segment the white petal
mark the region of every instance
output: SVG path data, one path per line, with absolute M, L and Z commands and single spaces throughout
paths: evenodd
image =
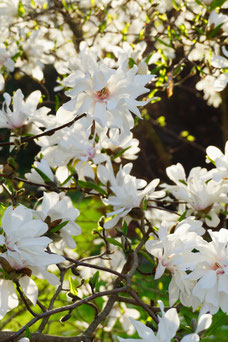
M 209 328 L 212 322 L 212 315 L 208 314 L 203 314 L 205 315 L 200 316 L 198 321 L 198 325 L 196 331 L 194 332 L 198 333 Z
M 34 305 L 36 305 L 38 294 L 38 288 L 36 284 L 32 279 L 27 276 L 23 277 L 19 280 L 19 281 L 21 288 L 24 293 L 29 299 L 33 304 Z
M 13 309 L 13 308 L 17 307 L 18 303 L 18 298 L 15 291 L 14 286 L 12 281 L 0 279 L 0 319 L 2 319 L 8 311 Z

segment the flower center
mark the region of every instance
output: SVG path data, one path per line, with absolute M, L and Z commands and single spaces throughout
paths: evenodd
M 102 101 L 106 99 L 110 96 L 110 92 L 108 88 L 106 87 L 105 87 L 100 90 L 96 92 L 95 93 L 96 98 L 100 101 L 102 102 Z
M 220 262 L 215 262 L 215 263 L 212 268 L 214 270 L 215 270 L 217 275 L 220 274 L 224 274 L 225 273 L 222 266 L 218 263 Z M 225 268 L 225 265 L 224 266 Z

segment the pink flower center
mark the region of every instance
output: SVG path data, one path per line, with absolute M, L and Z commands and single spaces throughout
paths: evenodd
M 226 267 L 226 265 L 221 266 L 219 263 L 220 262 L 215 262 L 215 263 L 212 267 L 213 270 L 215 270 L 217 275 L 222 274 L 224 274 L 225 273 L 223 269 L 223 267 Z
M 105 87 L 100 90 L 96 92 L 95 91 L 95 96 L 98 100 L 99 102 L 103 102 L 105 100 L 109 98 L 110 94 L 110 92 L 108 88 L 106 87 Z
M 95 157 L 96 153 L 96 149 L 92 146 L 90 146 L 86 151 L 86 152 L 81 154 L 81 158 L 82 156 L 84 160 L 84 156 L 87 160 L 91 160 Z

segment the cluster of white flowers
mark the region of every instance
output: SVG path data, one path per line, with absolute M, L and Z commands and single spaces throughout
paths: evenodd
M 158 99 L 153 96 L 159 88 L 167 88 L 169 80 L 175 75 L 164 74 L 177 56 L 176 51 L 181 45 L 184 54 L 183 63 L 192 62 L 196 72 L 199 61 L 202 78 L 196 85 L 196 89 L 204 91 L 204 98 L 217 108 L 221 102 L 220 93 L 226 88 L 228 81 L 228 53 L 225 47 L 228 31 L 228 16 L 221 11 L 228 6 L 225 2 L 219 6 L 211 7 L 211 1 L 175 0 L 149 1 L 145 0 L 111 1 L 103 0 L 92 6 L 91 1 L 83 0 L 74 3 L 62 1 L 55 16 L 52 3 L 42 0 L 1 0 L 0 5 L 0 89 L 3 93 L 3 100 L 0 112 L 0 128 L 9 131 L 10 152 L 14 152 L 25 142 L 34 141 L 39 149 L 30 173 L 25 173 L 23 178 L 17 177 L 15 169 L 6 173 L 6 166 L 1 167 L 0 193 L 6 191 L 13 204 L 5 209 L 1 220 L 2 228 L 0 234 L 0 319 L 20 304 L 16 293 L 21 290 L 34 306 L 37 302 L 38 288 L 31 276 L 48 280 L 51 285 L 61 285 L 58 278 L 48 266 L 66 262 L 67 247 L 76 259 L 77 236 L 81 234 L 81 229 L 76 220 L 80 213 L 66 192 L 72 190 L 84 190 L 84 195 L 99 195 L 104 205 L 98 233 L 102 230 L 108 256 L 90 257 L 85 271 L 83 262 L 75 263 L 83 280 L 76 290 L 80 299 L 94 293 L 94 287 L 88 284 L 97 271 L 88 266 L 98 266 L 102 283 L 99 290 L 112 290 L 116 275 L 121 272 L 126 264 L 128 250 L 121 240 L 115 239 L 116 248 L 110 245 L 119 233 L 127 244 L 131 243 L 127 233 L 120 230 L 124 221 L 128 224 L 133 220 L 142 222 L 141 233 L 147 233 L 148 240 L 142 240 L 142 246 L 155 262 L 154 279 L 160 279 L 166 271 L 171 278 L 168 289 L 170 307 L 178 301 L 195 311 L 200 308 L 198 324 L 193 333 L 179 338 L 182 342 L 199 341 L 201 332 L 212 324 L 212 316 L 221 310 L 228 315 L 228 231 L 223 224 L 227 216 L 228 172 L 228 141 L 223 154 L 216 146 L 208 146 L 206 160 L 214 165 L 212 170 L 195 166 L 187 177 L 183 166 L 179 163 L 168 167 L 166 173 L 172 184 L 161 184 L 158 190 L 160 179 L 156 178 L 148 182 L 132 175 L 133 163 L 123 163 L 123 159 L 130 161 L 137 159 L 139 144 L 132 131 L 136 123 L 142 119 L 141 108 Z M 165 312 L 164 303 L 158 301 L 162 316 L 157 317 L 158 325 L 156 334 L 150 327 L 134 319 L 140 319 L 139 311 L 129 307 L 124 303 L 115 303 L 106 319 L 104 331 L 110 333 L 118 320 L 127 334 L 132 335 L 137 330 L 140 339 L 124 339 L 119 336 L 119 341 L 169 342 L 176 336 L 180 325 L 180 319 L 174 307 Z M 45 67 L 52 63 L 59 75 L 56 90 L 56 114 L 50 114 L 51 110 L 43 101 L 53 104 L 51 100 L 44 97 L 40 90 L 35 90 L 25 98 L 21 89 L 17 89 L 12 95 L 8 93 L 7 79 L 14 75 L 16 80 L 24 75 L 33 79 L 45 90 Z M 31 209 L 19 203 L 20 188 L 16 185 L 16 181 L 35 186 L 43 191 L 31 205 Z M 167 203 L 176 209 L 174 213 L 164 213 Z M 192 29 L 200 31 L 198 40 L 192 39 Z M 79 27 L 78 20 L 84 23 L 76 36 L 74 31 Z M 152 52 L 146 36 L 154 42 Z M 106 296 L 102 303 L 103 309 L 109 300 Z M 66 270 L 70 272 L 73 262 Z M 22 337 L 21 342 L 30 340 Z
M 30 278 L 32 274 L 42 279 L 47 279 L 52 285 L 59 285 L 59 280 L 54 274 L 50 274 L 46 269 L 48 265 L 64 262 L 64 257 L 54 254 L 47 254 L 46 247 L 53 241 L 44 234 L 48 232 L 48 225 L 41 220 L 37 220 L 33 218 L 33 210 L 27 208 L 20 204 L 18 207 L 14 208 L 11 206 L 7 208 L 2 218 L 2 227 L 4 234 L 0 236 L 0 243 L 2 252 L 0 259 L 1 268 L 0 273 L 1 292 L 0 301 L 0 318 L 4 317 L 7 312 L 17 306 L 19 302 L 14 287 L 13 282 L 18 281 L 24 293 L 31 301 L 35 306 L 38 294 L 38 289 L 34 281 Z
M 170 342 L 175 335 L 180 324 L 180 320 L 177 312 L 175 308 L 170 309 L 166 312 L 164 312 L 164 306 L 163 302 L 159 300 L 158 302 L 162 315 L 162 317 L 158 316 L 158 321 L 159 319 L 157 334 L 155 335 L 152 329 L 144 324 L 131 318 L 130 319 L 136 330 L 140 338 L 141 339 L 128 339 L 118 338 L 120 342 Z M 195 332 L 191 334 L 185 335 L 181 340 L 181 342 L 196 342 L 200 340 L 198 333 L 209 328 L 212 322 L 212 316 L 209 314 L 204 314 L 199 317 L 198 323 Z

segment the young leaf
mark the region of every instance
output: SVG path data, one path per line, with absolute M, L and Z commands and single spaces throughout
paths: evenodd
M 61 229 L 65 226 L 66 226 L 69 221 L 64 221 L 66 222 L 63 222 L 58 225 L 52 229 L 51 228 L 50 233 L 54 233 L 60 230 Z
M 18 16 L 21 17 L 26 13 L 24 12 L 26 12 L 24 7 L 21 0 L 20 2 L 19 0 L 18 7 Z
M 127 230 L 128 226 L 126 221 L 124 221 L 122 228 L 123 234 L 126 235 L 127 235 Z
M 95 271 L 97 272 L 92 276 L 94 277 L 90 278 L 89 283 L 93 289 L 94 288 L 95 288 L 97 282 L 99 278 L 99 271 Z
M 226 1 L 227 0 L 213 0 L 210 5 L 209 7 L 211 11 L 212 10 L 213 10 L 217 8 L 217 7 L 221 7 Z
M 90 188 L 97 191 L 98 192 L 103 195 L 107 195 L 107 194 L 101 187 L 94 183 L 89 181 L 78 181 L 78 186 L 80 186 L 82 188 L 86 189 Z
M 122 248 L 123 248 L 122 244 L 114 239 L 115 238 L 106 238 L 107 242 L 114 245 L 119 247 Z
M 77 296 L 78 294 L 77 288 L 76 287 L 71 277 L 68 278 L 68 279 L 70 287 L 70 291 L 73 295 Z
M 25 338 L 26 336 L 29 340 L 31 337 L 31 335 L 30 331 L 29 326 L 26 326 L 25 329 Z
M 36 167 L 34 165 L 33 167 L 40 176 L 41 176 L 45 183 L 53 183 L 49 177 L 42 171 Z

